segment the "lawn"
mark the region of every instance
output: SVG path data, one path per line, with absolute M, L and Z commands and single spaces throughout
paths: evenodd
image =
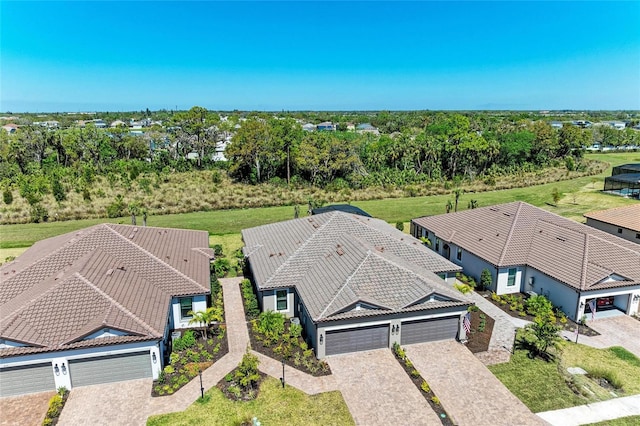
M 515 395 L 534 412 L 539 412 L 565 408 L 613 398 L 608 389 L 601 387 L 587 377 L 578 375 L 574 376 L 573 387 L 577 390 L 578 394 L 573 391 L 567 381 L 571 376 L 565 372 L 567 367 L 580 367 L 589 372 L 607 375 L 612 372 L 621 383 L 623 392 L 617 392 L 621 397 L 640 393 L 640 365 L 637 358 L 622 348 L 597 349 L 564 341 L 562 355 L 558 361 L 548 363 L 538 359 L 529 359 L 525 351 L 517 350 L 508 363 L 494 365 L 489 367 L 490 371 Z
M 582 214 L 588 211 L 632 204 L 636 201 L 601 193 L 604 177 L 610 174 L 610 168 L 604 173 L 599 175 L 522 188 L 476 193 L 465 193 L 460 197 L 459 210 L 465 209 L 470 199 L 478 199 L 478 206 L 485 206 L 519 200 L 528 202 L 572 219 L 581 220 Z M 224 237 L 228 234 L 238 234 L 241 229 L 294 218 L 294 210 L 292 206 L 206 211 L 190 213 L 149 216 L 148 226 L 207 230 L 211 234 L 237 241 L 238 236 Z M 415 217 L 445 213 L 446 201 L 452 199 L 451 194 L 423 197 L 395 198 L 356 202 L 352 203 L 373 215 L 393 224 L 399 221 L 406 222 Z M 105 222 L 120 223 L 129 223 L 130 219 L 126 217 L 117 219 L 92 219 L 34 224 L 0 225 L 0 248 L 28 247 L 36 241 Z M 640 153 L 617 153 L 613 154 L 590 154 L 588 158 L 605 161 L 615 165 L 631 162 L 640 162 Z M 551 191 L 555 188 L 564 195 L 557 206 L 548 205 L 552 202 Z M 408 224 L 404 230 L 408 232 Z M 230 248 L 236 244 L 231 242 Z
M 589 424 L 584 426 L 636 426 L 640 425 L 640 416 L 627 416 L 629 417 L 624 417 L 612 420 L 609 420 L 601 422 Z
M 184 411 L 175 413 L 150 417 L 146 425 L 151 426 L 172 425 L 239 425 L 245 422 L 251 423 L 251 419 L 256 416 L 262 425 L 274 425 L 278 424 L 297 425 L 353 425 L 354 423 L 342 396 L 338 391 L 324 393 L 310 396 L 290 386 L 282 388 L 280 382 L 276 379 L 269 377 L 261 384 L 260 393 L 254 401 L 244 402 L 234 402 L 226 399 L 220 390 L 215 387 L 206 392 L 204 401 L 198 400 Z

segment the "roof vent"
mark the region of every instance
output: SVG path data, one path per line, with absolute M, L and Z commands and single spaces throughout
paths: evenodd
M 130 234 L 129 237 L 131 239 L 133 239 L 135 234 Z
M 499 212 L 499 209 L 495 207 L 490 207 L 489 210 L 497 212 L 498 210 Z
M 107 270 L 106 274 L 107 276 L 111 276 L 112 275 L 114 271 L 113 269 L 108 269 L 110 270 Z
M 555 238 L 560 241 L 565 242 L 566 240 L 566 238 L 558 236 Z
M 507 212 L 503 212 L 503 216 L 504 215 L 508 217 L 512 216 L 511 215 L 511 214 Z
M 380 252 L 384 252 L 384 247 L 382 246 L 375 246 L 375 249 Z
M 185 261 L 183 262 L 188 262 L 188 259 L 186 258 L 182 259 Z
M 342 256 L 344 254 L 344 250 L 340 247 L 338 245 L 337 251 L 336 249 L 336 253 L 340 256 Z

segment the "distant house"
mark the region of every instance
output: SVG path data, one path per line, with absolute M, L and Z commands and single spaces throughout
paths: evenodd
M 121 120 L 114 120 L 110 125 L 111 128 L 122 127 L 128 127 L 127 123 Z
M 0 396 L 6 396 L 55 390 L 63 385 L 68 389 L 80 386 L 142 378 L 157 378 L 163 367 L 171 331 L 188 327 L 191 319 L 189 312 L 207 309 L 206 297 L 210 292 L 210 263 L 213 259 L 207 232 L 108 224 L 102 224 L 39 241 L 15 260 L 0 267 Z
M 318 131 L 335 131 L 337 130 L 337 126 L 331 122 L 321 122 L 323 123 L 319 123 L 316 127 Z
M 356 125 L 355 127 L 354 123 L 347 123 L 347 131 L 355 131 L 356 129 Z
M 317 130 L 316 129 L 316 125 L 309 123 L 305 123 L 307 124 L 302 125 L 302 129 L 309 132 Z
M 453 281 L 460 268 L 425 247 L 421 242 L 380 220 L 336 211 L 243 230 L 244 252 L 258 295 L 261 310 L 280 312 L 302 325 L 305 337 L 318 358 L 343 353 L 390 347 L 395 343 L 405 344 L 448 339 L 466 339 L 462 320 L 472 302 L 442 280 Z
M 491 290 L 499 294 L 531 292 L 545 295 L 571 319 L 578 320 L 589 311 L 589 302 L 594 299 L 598 307 L 596 317 L 619 313 L 630 315 L 639 313 L 640 289 L 640 246 L 586 225 L 570 220 L 523 202 L 514 202 L 505 204 L 422 218 L 412 220 L 411 231 L 412 236 L 429 238 L 432 250 L 464 268 L 465 273 L 479 279 L 483 269 L 490 270 L 492 277 Z
M 375 135 L 379 135 L 380 133 L 378 129 L 370 124 L 371 123 L 365 123 L 361 124 L 356 127 L 356 131 L 359 133 L 370 133 Z
M 563 126 L 562 122 L 556 121 L 552 121 L 550 124 L 552 128 L 559 129 L 561 129 Z
M 640 244 L 640 204 L 592 212 L 584 214 L 586 220 L 586 224 L 593 227 L 633 242 Z
M 12 123 L 8 123 L 10 124 L 7 124 L 2 127 L 6 132 L 10 134 L 14 134 L 17 130 L 18 129 L 18 125 Z
M 609 192 L 628 197 L 635 198 L 640 198 L 640 163 L 632 163 L 613 167 L 611 176 L 605 178 L 604 191 Z

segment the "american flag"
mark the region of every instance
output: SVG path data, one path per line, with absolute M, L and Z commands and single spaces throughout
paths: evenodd
M 589 303 L 589 306 L 591 310 L 591 319 L 593 320 L 595 319 L 596 307 L 596 299 L 592 299 Z
M 463 328 L 465 329 L 466 333 L 470 333 L 471 329 L 471 317 L 470 313 L 468 313 L 464 316 L 463 321 Z

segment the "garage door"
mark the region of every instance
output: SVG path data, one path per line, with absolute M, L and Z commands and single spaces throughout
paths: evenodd
M 450 339 L 455 339 L 458 331 L 458 326 L 459 316 L 451 317 L 406 322 L 403 322 L 401 326 L 401 344 L 408 344 Z
M 381 348 L 385 348 L 389 346 L 389 325 L 382 325 L 380 326 L 374 326 L 351 329 L 330 331 L 326 331 L 326 355 L 330 355 Z
M 0 369 L 0 397 L 56 390 L 51 363 L 38 364 L 25 366 L 4 368 Z
M 69 363 L 72 386 L 74 387 L 136 379 L 152 377 L 151 363 L 149 353 L 149 351 L 126 354 L 114 355 L 102 357 L 79 360 L 70 360 Z

